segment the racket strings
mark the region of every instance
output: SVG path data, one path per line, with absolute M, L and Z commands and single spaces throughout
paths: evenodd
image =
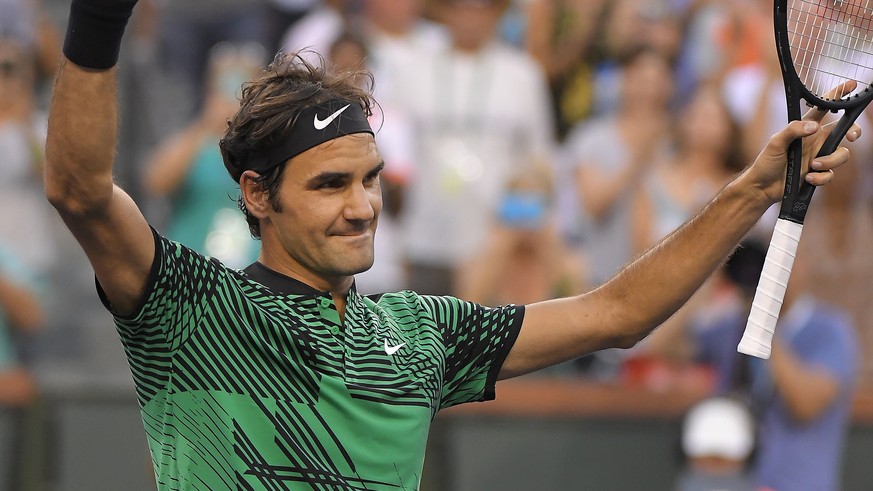
M 849 80 L 857 80 L 859 89 L 864 89 L 873 84 L 873 0 L 787 0 L 787 22 L 789 45 L 795 70 L 800 80 L 809 91 L 823 99 L 840 99 L 848 97 L 851 93 L 829 93 L 836 87 Z

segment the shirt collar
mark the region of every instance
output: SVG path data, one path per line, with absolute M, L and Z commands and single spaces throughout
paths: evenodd
M 312 287 L 300 281 L 273 270 L 259 262 L 255 262 L 242 271 L 252 280 L 267 287 L 275 293 L 285 295 L 318 296 L 325 295 L 329 295 L 329 292 L 322 291 Z M 349 293 L 356 291 L 354 282 Z
M 247 276 L 254 281 L 263 285 L 269 288 L 276 293 L 286 295 L 306 295 L 311 296 L 318 295 L 322 292 L 300 281 L 270 269 L 259 262 L 255 262 L 243 270 Z

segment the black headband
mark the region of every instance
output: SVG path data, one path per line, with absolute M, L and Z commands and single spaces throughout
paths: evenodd
M 261 174 L 324 142 L 344 136 L 359 133 L 373 133 L 364 110 L 358 103 L 338 99 L 334 99 L 318 105 L 302 110 L 291 125 L 282 135 L 259 150 L 251 150 L 241 163 L 238 172 L 252 170 Z M 233 176 L 234 171 L 226 160 L 224 163 Z

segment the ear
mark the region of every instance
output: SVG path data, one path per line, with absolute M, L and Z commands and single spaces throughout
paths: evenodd
M 247 210 L 254 216 L 260 219 L 266 218 L 267 214 L 271 207 L 267 193 L 258 182 L 260 176 L 256 171 L 248 170 L 241 175 L 239 183 L 242 197 L 245 203 Z

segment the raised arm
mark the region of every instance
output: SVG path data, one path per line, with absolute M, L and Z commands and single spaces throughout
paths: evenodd
M 695 217 L 602 286 L 581 296 L 528 305 L 521 331 L 501 370 L 500 377 L 506 378 L 523 374 L 605 348 L 633 346 L 680 308 L 726 258 L 769 206 L 780 199 L 782 192 L 788 144 L 796 137 L 806 137 L 804 149 L 808 162 L 821 145 L 828 130 L 811 121 L 795 121 L 772 137 L 754 163 Z M 818 159 L 815 168 L 824 172 L 807 174 L 807 180 L 814 185 L 826 184 L 832 177 L 830 170 L 846 162 L 849 150 L 842 146 L 834 154 Z M 847 136 L 853 141 L 861 134 L 857 124 Z M 814 110 L 809 117 L 819 122 L 823 114 Z
M 136 308 L 144 289 L 154 255 L 154 242 L 148 224 L 132 199 L 113 182 L 112 170 L 115 157 L 118 117 L 116 94 L 116 64 L 122 33 L 136 0 L 73 0 L 64 49 L 65 57 L 61 64 L 52 99 L 46 145 L 45 186 L 47 198 L 57 210 L 85 252 L 103 289 L 116 311 L 123 314 L 130 313 Z

